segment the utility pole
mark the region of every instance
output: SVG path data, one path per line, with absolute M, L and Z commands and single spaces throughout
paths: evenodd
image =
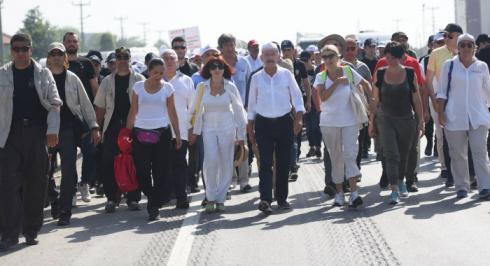
M 143 28 L 143 40 L 146 47 L 147 41 L 147 35 L 146 37 L 147 30 L 146 26 L 150 23 L 148 22 L 142 22 L 141 24 Z
M 0 65 L 3 65 L 4 61 L 4 50 L 3 35 L 2 20 L 2 16 L 3 0 L 0 0 L 0 34 L 1 38 L 0 59 Z
M 394 19 L 393 21 L 395 22 L 396 26 L 396 31 L 399 31 L 400 21 L 401 23 L 402 19 Z
M 427 8 L 431 11 L 432 23 L 432 32 L 434 33 L 436 32 L 435 21 L 435 14 L 434 12 L 440 8 L 438 7 L 437 7 L 433 6 L 435 7 L 431 7 Z
M 422 5 L 422 35 L 424 39 L 426 35 L 426 33 L 425 35 L 426 25 L 426 16 L 425 11 L 426 7 L 425 3 L 423 4 Z M 433 31 L 430 35 L 434 34 L 434 33 Z
M 81 37 L 80 48 L 81 52 L 84 48 L 85 39 L 84 26 L 84 19 L 88 17 L 84 17 L 83 12 L 84 7 L 90 5 L 90 3 L 89 1 L 85 2 L 81 0 L 78 2 L 72 2 L 72 5 L 77 6 L 79 7 L 80 11 L 80 31 Z
M 120 38 L 121 40 L 124 39 L 124 21 L 127 20 L 127 17 L 119 16 L 121 17 L 118 17 L 114 18 L 120 22 Z

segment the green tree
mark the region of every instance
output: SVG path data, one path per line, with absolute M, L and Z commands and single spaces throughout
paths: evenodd
M 119 39 L 117 42 L 116 46 L 119 47 L 123 46 L 126 47 L 144 47 L 145 45 L 144 41 L 142 40 L 138 37 L 128 37 L 130 38 Z
M 115 36 L 108 32 L 107 33 L 103 33 L 100 37 L 100 50 L 103 51 L 113 51 L 115 48 Z
M 156 46 L 157 50 L 158 48 L 159 50 L 162 45 L 168 48 L 170 48 L 170 45 L 164 40 L 161 39 L 157 41 L 154 45 L 155 48 Z
M 57 36 L 56 27 L 52 27 L 48 21 L 43 18 L 42 14 L 39 9 L 39 6 L 34 8 L 29 10 L 28 11 L 25 18 L 23 21 L 23 27 L 19 31 L 30 35 L 32 39 L 33 45 L 33 58 L 41 58 L 46 56 L 47 52 L 47 48 L 49 44 L 57 40 Z

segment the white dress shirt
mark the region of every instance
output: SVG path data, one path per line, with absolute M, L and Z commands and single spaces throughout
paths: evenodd
M 290 112 L 293 106 L 297 112 L 305 112 L 302 94 L 292 73 L 288 70 L 278 66 L 275 74 L 271 76 L 265 72 L 265 68 L 253 75 L 250 84 L 250 88 L 248 106 L 248 120 L 254 120 L 257 114 L 267 118 L 276 118 L 281 117 Z
M 259 56 L 255 59 L 253 59 L 251 55 L 248 55 L 244 58 L 246 58 L 251 68 L 251 72 L 253 72 L 263 66 L 262 61 Z
M 467 68 L 462 64 L 458 56 L 453 59 L 446 61 L 443 66 L 441 73 L 439 88 L 437 95 L 437 99 L 447 99 L 445 112 L 447 119 L 446 129 L 452 131 L 476 129 L 482 126 L 490 129 L 490 114 L 486 104 L 490 98 L 490 77 L 488 67 L 484 62 L 477 60 Z M 454 62 L 450 87 L 449 97 L 447 97 L 448 71 L 449 73 L 450 62 Z
M 179 72 L 168 82 L 173 85 L 174 91 L 174 99 L 175 107 L 178 119 L 180 135 L 182 140 L 188 140 L 188 131 L 191 126 L 190 121 L 190 116 L 189 111 L 194 98 L 195 92 L 194 86 L 193 82 L 191 78 Z M 175 138 L 175 133 L 172 127 L 172 137 Z
M 242 56 L 238 56 L 236 65 L 234 67 L 235 73 L 231 78 L 232 82 L 234 83 L 238 90 L 240 94 L 242 102 L 245 102 L 246 91 L 247 87 L 247 82 L 251 73 L 251 69 L 249 64 L 247 60 L 243 57 Z

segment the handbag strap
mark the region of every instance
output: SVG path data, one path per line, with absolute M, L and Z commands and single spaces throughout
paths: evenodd
M 448 80 L 446 94 L 446 104 L 444 108 L 446 108 L 447 104 L 447 102 L 449 99 L 449 93 L 451 88 L 452 74 L 453 69 L 454 65 L 454 60 L 451 60 L 449 69 L 448 74 Z

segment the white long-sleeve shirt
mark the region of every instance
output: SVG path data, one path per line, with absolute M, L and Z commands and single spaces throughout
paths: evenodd
M 305 109 L 301 92 L 293 75 L 289 70 L 278 66 L 275 74 L 271 76 L 265 72 L 265 68 L 253 75 L 250 84 L 250 88 L 248 106 L 248 120 L 254 120 L 257 114 L 267 118 L 276 118 L 284 116 L 291 111 L 293 106 L 297 112 L 305 112 Z
M 252 71 L 250 66 L 248 62 L 245 58 L 246 57 L 239 56 L 238 55 L 236 64 L 234 67 L 235 72 L 233 76 L 231 78 L 232 81 L 235 85 L 239 92 L 242 102 L 245 102 L 246 92 L 247 86 L 247 82 Z
M 487 64 L 476 59 L 467 69 L 461 62 L 458 56 L 453 59 L 449 60 L 444 63 L 440 76 L 439 89 L 437 93 L 437 99 L 447 99 L 445 111 L 447 119 L 446 129 L 453 131 L 476 129 L 482 126 L 490 129 L 490 114 L 486 104 L 490 98 L 490 77 Z M 450 87 L 449 98 L 447 94 L 448 74 L 451 62 L 454 62 Z
M 175 107 L 179 123 L 179 129 L 182 140 L 188 140 L 188 132 L 189 128 L 191 128 L 189 111 L 195 95 L 195 91 L 193 82 L 191 78 L 181 73 L 177 73 L 172 79 L 168 81 L 173 86 L 174 90 L 174 99 Z M 175 138 L 174 130 L 172 127 L 172 137 Z
M 251 68 L 251 72 L 253 72 L 260 68 L 263 64 L 261 59 L 259 55 L 256 59 L 253 59 L 251 55 L 248 55 L 244 58 L 246 58 Z

